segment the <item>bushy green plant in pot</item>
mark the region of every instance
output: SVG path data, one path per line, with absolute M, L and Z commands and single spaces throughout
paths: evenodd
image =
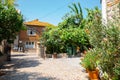
M 114 17 L 112 22 L 108 22 L 110 21 L 108 20 L 107 24 L 103 25 L 101 21 L 101 15 L 99 16 L 96 10 L 88 10 L 88 24 L 87 24 L 89 32 L 89 40 L 91 45 L 95 48 L 97 48 L 101 50 L 100 52 L 100 56 L 99 65 L 100 68 L 103 73 L 103 76 L 105 73 L 105 79 L 102 80 L 119 80 L 120 78 L 120 18 L 118 18 L 117 15 L 113 16 Z M 115 18 L 117 17 L 117 19 Z
M 85 68 L 88 70 L 89 75 L 90 79 L 98 79 L 99 75 L 99 72 L 97 68 L 97 64 L 99 59 L 99 50 L 93 49 L 92 49 L 88 51 L 87 52 L 84 58 L 81 63 L 84 67 Z
M 119 80 L 120 78 L 120 48 L 119 50 L 120 46 L 120 31 L 119 27 L 118 27 L 115 25 L 109 25 L 105 31 L 106 38 L 104 42 L 103 40 L 101 44 L 102 46 L 101 50 L 102 48 L 101 54 L 102 52 L 100 62 L 100 66 L 103 72 L 106 72 L 108 74 L 108 78 L 112 80 Z

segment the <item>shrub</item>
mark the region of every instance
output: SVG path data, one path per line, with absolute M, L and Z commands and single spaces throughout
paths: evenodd
M 95 70 L 97 66 L 99 58 L 99 56 L 98 52 L 99 54 L 98 50 L 94 49 L 90 49 L 92 50 L 87 51 L 87 53 L 82 61 L 82 65 L 87 69 L 91 71 Z

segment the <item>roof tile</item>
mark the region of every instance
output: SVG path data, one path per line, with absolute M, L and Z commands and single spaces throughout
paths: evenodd
M 35 19 L 35 20 L 23 23 L 26 25 L 31 26 L 32 26 L 45 27 L 53 26 L 53 25 L 46 22 L 41 22 L 37 19 Z

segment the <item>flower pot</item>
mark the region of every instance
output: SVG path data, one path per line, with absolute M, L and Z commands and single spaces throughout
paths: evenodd
M 88 71 L 90 80 L 99 80 L 99 71 L 97 69 L 94 71 Z
M 86 69 L 86 73 L 90 72 L 88 71 L 90 70 Z
M 85 50 L 83 53 L 86 55 L 87 51 Z
M 52 56 L 52 58 L 57 58 L 57 54 L 55 52 Z

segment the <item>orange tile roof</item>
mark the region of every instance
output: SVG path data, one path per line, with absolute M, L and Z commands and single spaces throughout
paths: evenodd
M 23 23 L 26 25 L 31 26 L 43 27 L 46 27 L 53 26 L 53 25 L 46 22 L 41 22 L 37 19 L 35 19 L 35 20 Z

